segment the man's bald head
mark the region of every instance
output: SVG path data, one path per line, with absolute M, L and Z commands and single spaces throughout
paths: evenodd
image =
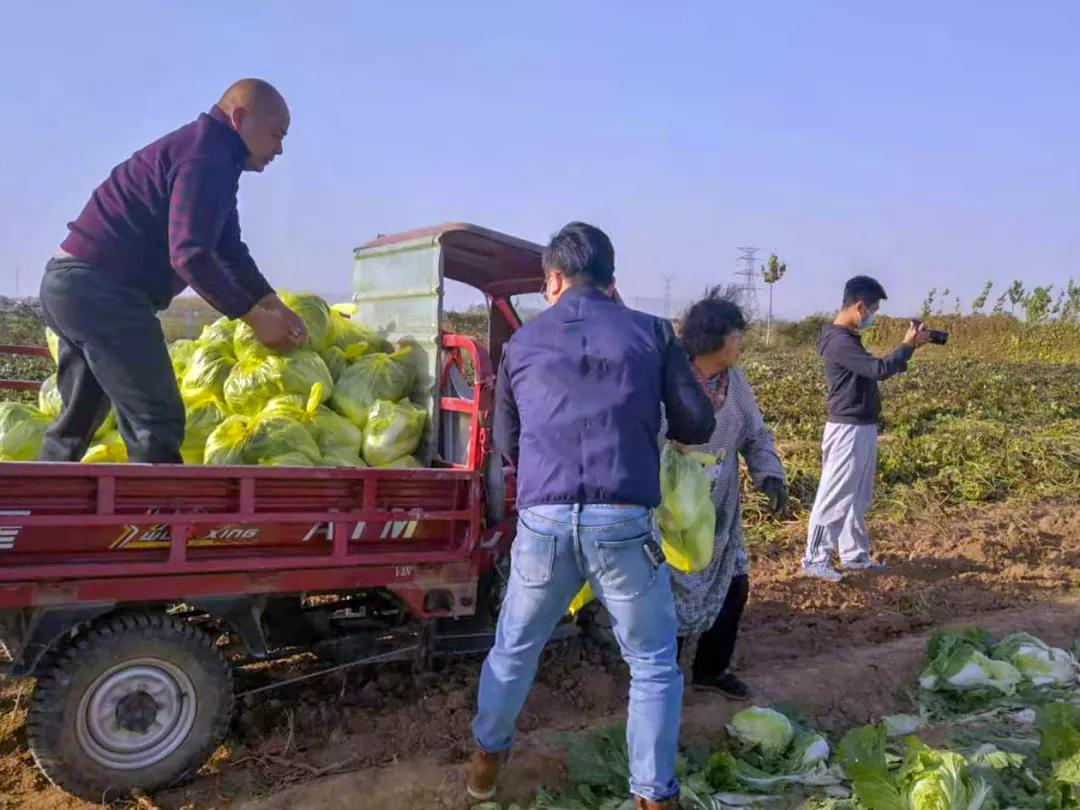
M 282 95 L 269 83 L 261 79 L 245 78 L 234 83 L 226 90 L 218 104 L 229 120 L 233 128 L 241 137 L 250 154 L 245 164 L 245 169 L 260 172 L 278 155 L 282 153 L 282 141 L 287 133 L 290 122 L 289 109 Z
M 234 82 L 223 94 L 218 104 L 225 112 L 230 112 L 238 107 L 242 107 L 252 110 L 267 110 L 276 107 L 288 109 L 285 101 L 281 94 L 268 82 L 255 78 L 246 78 Z

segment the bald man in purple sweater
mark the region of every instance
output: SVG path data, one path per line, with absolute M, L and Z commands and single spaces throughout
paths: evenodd
M 284 352 L 298 347 L 308 339 L 303 321 L 281 303 L 241 240 L 237 206 L 238 181 L 242 171 L 262 172 L 281 151 L 290 121 L 288 106 L 278 91 L 263 80 L 245 79 L 234 83 L 208 113 L 144 148 L 116 167 L 93 193 L 46 269 L 40 291 L 45 321 L 59 336 L 58 384 L 63 400 L 63 412 L 45 435 L 39 458 L 44 461 L 78 461 L 113 405 L 130 462 L 180 463 L 186 415 L 157 313 L 188 285 L 223 315 L 247 322 L 264 345 Z

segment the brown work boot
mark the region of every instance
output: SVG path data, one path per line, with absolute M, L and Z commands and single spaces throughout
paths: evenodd
M 676 797 L 660 802 L 650 800 L 635 796 L 635 806 L 636 810 L 678 810 L 679 806 L 679 799 Z
M 506 752 L 492 754 L 476 749 L 466 765 L 465 771 L 467 791 L 470 797 L 478 801 L 486 801 L 495 797 L 498 774 L 507 756 Z

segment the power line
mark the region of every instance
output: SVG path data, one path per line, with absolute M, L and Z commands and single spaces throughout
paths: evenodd
M 742 265 L 736 270 L 735 275 L 743 280 L 738 286 L 742 307 L 749 320 L 756 318 L 758 310 L 758 295 L 759 289 L 756 283 L 759 272 L 756 266 L 757 254 L 760 249 L 755 247 L 737 247 L 739 254 L 736 261 Z
M 666 320 L 672 317 L 671 307 L 672 301 L 672 287 L 674 278 L 671 274 L 663 276 L 663 298 L 664 316 Z

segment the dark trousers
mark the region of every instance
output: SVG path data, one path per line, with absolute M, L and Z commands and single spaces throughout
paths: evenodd
M 744 575 L 734 577 L 731 581 L 723 606 L 714 624 L 700 637 L 693 665 L 693 681 L 705 680 L 724 673 L 729 667 L 733 654 L 740 622 L 749 594 L 749 577 Z
M 180 452 L 185 426 L 185 413 L 162 330 L 154 306 L 144 293 L 118 282 L 91 265 L 75 259 L 53 259 L 47 264 L 41 287 L 41 303 L 46 323 L 59 337 L 57 384 L 63 400 L 62 414 L 44 435 L 39 461 L 79 461 L 85 453 L 92 437 L 107 417 L 111 402 L 116 411 L 118 427 L 127 448 L 129 461 L 145 463 L 182 463 Z

